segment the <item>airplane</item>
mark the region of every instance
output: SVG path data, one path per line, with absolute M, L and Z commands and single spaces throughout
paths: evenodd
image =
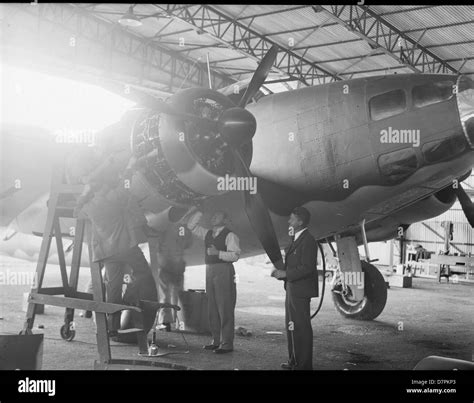
M 111 149 L 126 148 L 137 158 L 137 169 L 133 175 L 131 188 L 149 217 L 150 226 L 158 230 L 182 219 L 197 208 L 208 214 L 220 209 L 228 212 L 232 228 L 241 240 L 242 257 L 266 253 L 275 267 L 282 267 L 281 247 L 289 241 L 287 219 L 293 208 L 304 205 L 311 213 L 310 231 L 320 243 L 335 244 L 340 267 L 331 287 L 334 306 L 344 317 L 361 320 L 373 320 L 383 312 L 387 298 L 387 288 L 382 274 L 370 261 L 368 243 L 400 237 L 411 224 L 437 216 L 450 208 L 456 200 L 455 186 L 469 176 L 474 162 L 474 82 L 465 76 L 437 74 L 399 74 L 358 78 L 263 96 L 251 103 L 270 72 L 278 51 L 274 45 L 265 55 L 244 92 L 203 88 L 184 89 L 163 100 L 139 92 L 140 106 L 126 113 L 120 121 L 100 134 L 99 140 Z M 41 229 L 27 228 L 32 219 L 22 219 L 19 212 L 14 230 L 9 226 L 0 251 L 11 253 L 6 245 L 22 232 L 41 234 Z M 194 242 L 185 257 L 188 265 L 202 264 L 204 256 L 202 242 Z M 10 161 L 4 165 L 10 170 L 19 163 L 14 156 L 18 149 L 12 149 L 12 154 L 3 151 Z M 14 202 L 26 189 L 12 194 L 4 192 L 2 204 Z M 363 274 L 364 285 L 361 289 L 348 280 L 356 273 Z M 33 203 L 22 213 L 31 218 L 39 208 Z M 366 246 L 366 258 L 361 260 L 358 245 Z M 254 178 L 257 186 L 256 193 L 246 188 Z M 46 188 L 34 196 L 38 199 L 48 193 Z M 218 187 L 224 177 L 228 188 Z

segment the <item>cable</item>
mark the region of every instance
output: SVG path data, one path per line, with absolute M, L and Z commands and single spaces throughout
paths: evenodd
M 187 341 L 184 336 L 184 332 L 181 329 L 181 321 L 180 321 L 178 316 L 176 314 L 176 318 L 178 325 L 178 333 L 180 333 L 182 337 L 185 343 L 188 350 L 186 351 L 189 352 L 189 345 Z
M 176 313 L 176 321 L 178 326 L 177 327 L 177 332 L 180 333 L 186 346 L 187 349 L 188 350 L 182 353 L 189 353 L 189 345 L 187 341 L 184 336 L 184 334 L 181 330 L 181 322 L 179 319 L 178 315 Z M 153 326 L 153 331 L 156 332 L 156 328 L 158 320 L 158 312 L 159 314 L 158 310 L 155 317 L 155 320 Z
M 323 283 L 322 287 L 320 300 L 317 308 L 315 312 L 312 314 L 311 319 L 312 319 L 317 315 L 321 308 L 324 297 L 325 292 L 326 274 L 326 266 L 324 250 L 323 249 L 321 243 L 318 242 L 318 247 L 321 253 L 322 262 L 323 266 Z

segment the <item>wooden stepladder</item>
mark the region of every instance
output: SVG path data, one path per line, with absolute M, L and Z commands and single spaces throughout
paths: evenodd
M 94 311 L 96 315 L 96 335 L 99 357 L 96 367 L 102 368 L 109 364 L 113 364 L 108 334 L 107 315 L 125 310 L 132 310 L 143 313 L 140 307 L 104 302 L 104 290 L 100 264 L 92 261 L 92 250 L 89 239 L 88 247 L 93 294 L 77 291 L 83 244 L 86 228 L 86 219 L 76 219 L 73 235 L 74 239 L 72 254 L 71 270 L 68 279 L 60 222 L 60 218 L 73 218 L 73 212 L 75 205 L 74 195 L 83 192 L 83 185 L 69 185 L 65 183 L 63 168 L 54 168 L 50 196 L 48 203 L 48 212 L 36 269 L 35 283 L 32 288 L 29 296 L 27 313 L 23 328 L 20 334 L 32 334 L 36 311 L 36 305 L 50 305 L 66 308 L 63 325 L 60 332 L 63 339 L 71 342 L 75 337 L 74 314 L 75 309 Z M 53 236 L 56 240 L 62 287 L 42 287 L 48 260 L 49 253 Z M 145 331 L 140 331 L 136 333 L 140 353 L 146 353 L 148 346 Z

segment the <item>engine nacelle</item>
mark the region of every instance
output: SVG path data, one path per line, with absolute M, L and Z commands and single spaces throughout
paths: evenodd
M 406 208 L 395 214 L 393 217 L 403 224 L 410 224 L 439 216 L 451 208 L 456 200 L 456 195 L 454 191 L 450 186 Z
M 411 224 L 429 219 L 440 215 L 451 208 L 456 200 L 456 195 L 451 187 L 448 187 L 397 212 L 379 221 L 375 224 L 369 223 L 366 227 L 366 234 L 369 242 L 377 242 L 384 241 L 395 238 L 399 235 L 399 230 L 401 227 L 405 231 Z M 362 244 L 363 242 L 360 232 L 354 233 L 357 244 Z
M 169 203 L 180 206 L 189 206 L 209 197 L 227 192 L 218 186 L 219 179 L 227 175 L 233 176 L 235 171 L 233 154 L 229 144 L 220 133 L 198 123 L 151 110 L 143 110 L 134 123 L 132 131 L 132 149 L 142 167 L 141 173 L 134 180 L 135 193 L 154 192 L 156 197 L 164 197 Z M 233 106 L 232 102 L 225 96 L 215 91 L 196 88 L 182 91 L 170 98 L 170 104 L 181 112 L 208 119 L 216 122 L 223 112 Z M 242 144 L 240 151 L 244 159 L 249 165 L 252 153 L 252 143 Z

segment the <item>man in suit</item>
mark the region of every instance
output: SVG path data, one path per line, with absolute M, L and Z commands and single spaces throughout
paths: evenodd
M 209 345 L 205 345 L 203 349 L 210 350 L 217 354 L 229 353 L 233 351 L 236 295 L 235 270 L 233 265 L 240 257 L 239 237 L 227 228 L 228 218 L 227 213 L 223 211 L 216 211 L 211 218 L 212 229 L 207 229 L 197 224 L 203 215 L 198 211 L 189 218 L 187 225 L 193 234 L 204 240 L 205 247 L 206 279 L 206 292 L 208 299 L 208 306 L 209 324 L 213 339 Z
M 289 231 L 293 238 L 291 245 L 286 249 L 285 258 L 285 270 L 274 269 L 272 276 L 280 280 L 284 280 L 284 286 L 286 291 L 285 312 L 289 358 L 288 362 L 281 364 L 281 368 L 295 370 L 312 370 L 313 334 L 311 323 L 310 303 L 311 297 L 318 297 L 317 252 L 317 243 L 307 228 L 310 221 L 310 213 L 305 207 L 296 207 L 291 214 L 289 221 Z

